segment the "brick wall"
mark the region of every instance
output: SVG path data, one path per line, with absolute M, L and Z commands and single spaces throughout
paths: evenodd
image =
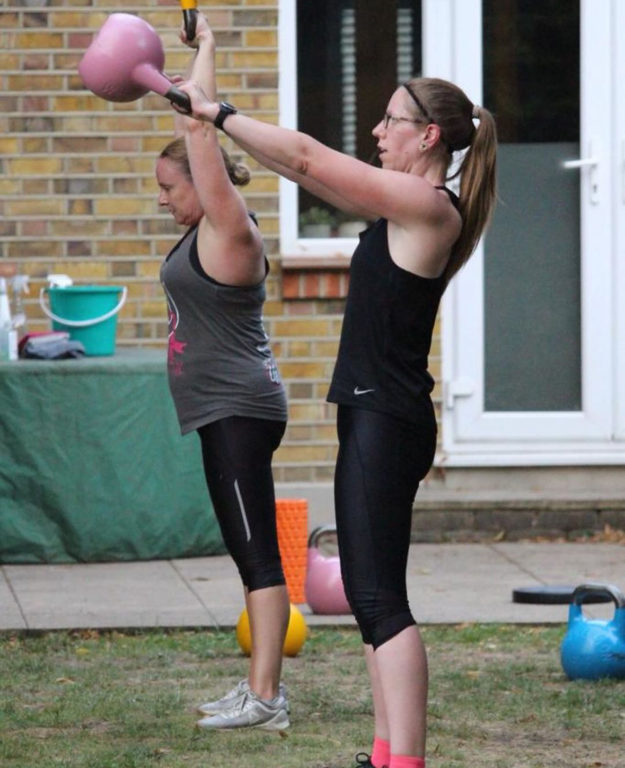
M 158 211 L 154 166 L 155 156 L 172 135 L 172 112 L 167 101 L 153 93 L 131 103 L 109 103 L 86 91 L 77 73 L 78 64 L 93 35 L 112 12 L 137 13 L 156 28 L 165 46 L 167 74 L 183 73 L 190 54 L 177 40 L 182 14 L 176 0 L 6 0 L 0 11 L 0 266 L 14 265 L 31 279 L 31 291 L 26 301 L 29 331 L 49 327 L 36 299 L 48 273 L 66 273 L 77 283 L 127 285 L 129 297 L 118 320 L 118 345 L 164 347 L 167 333 L 165 304 L 158 280 L 160 262 L 181 233 L 168 213 Z M 278 179 L 246 158 L 254 177 L 244 191 L 250 208 L 257 213 L 271 263 L 265 324 L 273 341 L 290 402 L 290 422 L 286 437 L 275 459 L 277 481 L 306 482 L 331 479 L 336 447 L 333 409 L 324 400 L 337 348 L 347 276 L 343 269 L 282 270 L 279 256 Z M 272 122 L 278 119 L 277 0 L 202 0 L 201 7 L 215 30 L 218 47 L 218 87 L 221 96 L 234 102 L 247 113 Z M 438 334 L 432 356 L 434 376 L 439 377 Z

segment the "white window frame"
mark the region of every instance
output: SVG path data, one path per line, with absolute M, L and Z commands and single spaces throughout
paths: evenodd
M 326 265 L 330 259 L 333 263 L 348 263 L 357 244 L 357 238 L 299 238 L 298 215 L 298 188 L 296 184 L 280 176 L 279 194 L 280 198 L 280 249 L 283 261 L 287 260 L 296 266 L 299 262 L 302 266 L 313 260 Z M 280 124 L 286 128 L 297 129 L 297 47 L 296 0 L 279 0 L 279 21 L 278 32 L 279 54 L 279 104 Z

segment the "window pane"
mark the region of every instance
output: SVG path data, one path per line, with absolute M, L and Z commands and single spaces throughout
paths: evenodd
M 387 102 L 396 85 L 421 71 L 421 15 L 420 2 L 404 0 L 304 0 L 297 1 L 298 103 L 298 128 L 328 145 L 366 160 L 373 158 L 376 144 L 371 132 L 383 113 Z M 305 191 L 299 190 L 299 214 L 312 209 L 333 210 Z
M 573 0 L 483 0 L 484 48 L 484 103 L 496 116 L 499 135 L 499 200 L 492 226 L 485 241 L 485 409 L 489 411 L 573 411 L 581 409 L 580 208 L 579 173 L 562 168 L 562 160 L 579 157 L 580 95 L 579 1 Z

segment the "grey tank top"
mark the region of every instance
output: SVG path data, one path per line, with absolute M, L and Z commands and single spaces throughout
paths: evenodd
M 286 396 L 262 321 L 262 310 L 266 295 L 265 281 L 250 287 L 224 285 L 195 270 L 192 265 L 193 251 L 197 251 L 197 228 L 193 228 L 175 246 L 161 266 L 160 279 L 168 302 L 169 339 L 167 360 L 169 385 L 183 434 L 222 418 L 237 416 L 287 421 Z

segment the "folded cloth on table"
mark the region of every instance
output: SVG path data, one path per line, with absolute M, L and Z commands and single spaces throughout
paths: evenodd
M 34 340 L 28 340 L 21 350 L 21 357 L 28 359 L 62 359 L 81 358 L 85 356 L 85 347 L 81 342 L 68 339 L 57 339 L 43 344 L 39 344 Z

